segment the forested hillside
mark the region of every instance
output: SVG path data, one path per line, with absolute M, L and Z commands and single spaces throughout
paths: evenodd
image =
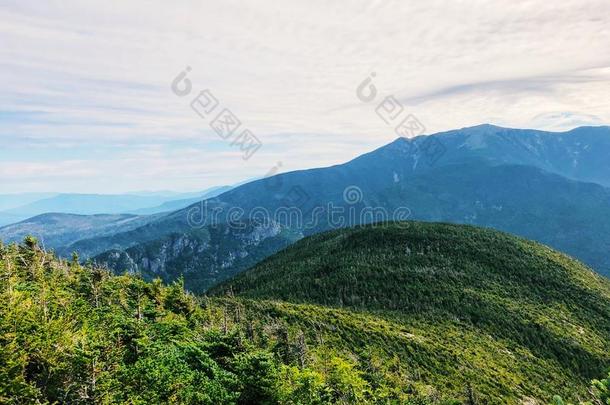
M 411 351 L 419 353 L 422 347 L 408 349 L 399 346 L 391 352 L 401 357 L 402 363 L 423 368 L 443 385 L 469 379 L 487 399 L 501 396 L 508 402 L 527 397 L 543 399 L 544 393 L 555 392 L 576 399 L 577 394 L 584 396 L 589 380 L 603 373 L 610 365 L 610 282 L 578 262 L 545 246 L 492 230 L 458 225 L 405 222 L 373 225 L 329 232 L 306 238 L 211 291 L 221 295 L 227 292 L 250 299 L 268 299 L 318 305 L 345 310 L 402 325 L 412 345 L 437 343 L 425 356 L 441 357 L 416 360 Z M 472 372 L 474 377 L 464 377 L 463 369 Z M 443 369 L 432 371 L 437 364 Z
M 159 404 L 164 403 L 195 404 L 303 404 L 366 403 L 396 401 L 412 404 L 453 403 L 444 400 L 440 390 L 417 382 L 398 363 L 385 364 L 379 359 L 370 363 L 349 350 L 348 341 L 337 346 L 327 336 L 341 340 L 333 325 L 335 314 L 328 310 L 294 305 L 224 299 L 200 299 L 184 291 L 179 283 L 164 287 L 159 281 L 149 283 L 130 275 L 115 276 L 103 269 L 83 267 L 75 260 L 66 262 L 45 254 L 31 237 L 23 246 L 0 246 L 0 404 L 51 403 Z M 386 328 L 386 323 L 377 324 L 346 314 L 345 320 L 351 327 Z M 302 320 L 319 311 L 320 330 L 312 329 Z
M 573 260 L 542 246 L 491 231 L 457 226 L 412 224 L 406 231 L 400 224 L 333 232 L 305 239 L 240 277 L 238 281 L 215 290 L 219 297 L 197 297 L 185 291 L 180 282 L 165 286 L 159 279 L 149 283 L 134 275 L 114 275 L 104 269 L 80 265 L 77 256 L 67 262 L 43 251 L 32 237 L 22 245 L 0 246 L 0 403 L 66 403 L 295 404 L 519 404 L 548 404 L 556 394 L 573 401 L 591 397 L 589 390 L 602 399 L 609 382 L 596 382 L 592 389 L 589 380 L 602 375 L 610 363 L 608 315 L 609 284 Z M 504 284 L 506 293 L 500 296 L 494 286 Z M 526 280 L 532 284 L 531 292 L 520 283 Z M 246 289 L 245 279 L 252 283 L 252 290 Z

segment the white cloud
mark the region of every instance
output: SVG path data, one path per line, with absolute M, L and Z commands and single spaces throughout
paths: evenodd
M 136 151 L 151 143 L 162 145 L 165 163 L 141 155 L 133 181 L 112 182 L 115 171 L 98 167 L 99 181 L 86 186 L 92 191 L 102 183 L 110 192 L 133 186 L 133 182 L 145 183 L 139 188 L 154 188 L 178 166 L 184 178 L 173 177 L 173 185 L 179 188 L 202 188 L 216 181 L 229 181 L 264 173 L 269 161 L 283 161 L 285 170 L 340 162 L 392 140 L 396 135 L 374 114 L 374 105 L 360 102 L 354 93 L 359 83 L 373 70 L 380 97 L 393 94 L 433 132 L 486 122 L 509 126 L 560 129 L 587 123 L 610 123 L 610 4 L 607 0 L 523 1 L 342 1 L 196 1 L 172 2 L 139 0 L 83 2 L 54 1 L 38 2 L 25 0 L 0 4 L 0 109 L 13 113 L 7 118 L 0 114 L 0 140 L 24 165 L 33 162 L 26 152 L 34 145 L 44 145 L 51 154 L 62 145 L 75 144 L 92 149 L 100 145 L 125 144 Z M 187 99 L 178 98 L 169 89 L 170 82 L 186 65 L 193 67 L 190 77 L 196 90 L 207 88 L 265 143 L 265 147 L 246 164 L 190 110 Z M 109 168 L 118 167 L 129 170 L 120 149 L 104 156 Z M 175 156 L 175 150 L 184 150 L 183 142 L 199 149 L 193 158 Z M 58 189 L 65 187 L 59 175 L 51 184 Z M 21 188 L 35 187 L 31 180 L 22 179 Z M 8 184 L 9 179 L 0 177 L 0 184 Z M 204 166 L 194 162 L 198 159 L 209 163 Z M 91 168 L 99 164 L 88 159 Z

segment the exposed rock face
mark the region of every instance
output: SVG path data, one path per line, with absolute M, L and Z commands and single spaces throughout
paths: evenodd
M 225 279 L 250 266 L 302 236 L 289 231 L 277 223 L 271 222 L 267 224 L 242 224 L 238 227 L 227 226 L 209 227 L 187 233 L 172 234 L 160 240 L 121 251 L 115 250 L 107 252 L 95 258 L 98 263 L 104 264 L 118 272 L 140 273 L 147 278 L 160 278 L 168 282 L 184 276 L 186 287 L 198 292 L 203 291 L 214 283 Z

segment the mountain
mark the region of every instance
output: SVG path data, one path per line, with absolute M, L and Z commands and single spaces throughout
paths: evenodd
M 543 245 L 492 230 L 458 225 L 408 222 L 364 226 L 332 231 L 305 238 L 210 291 L 214 295 L 230 294 L 242 299 L 286 302 L 297 305 L 312 305 L 311 313 L 317 314 L 320 307 L 336 310 L 337 319 L 329 325 L 317 325 L 315 315 L 307 320 L 295 311 L 293 316 L 313 328 L 334 330 L 342 337 L 332 341 L 352 348 L 361 347 L 361 353 L 386 351 L 386 357 L 379 362 L 390 361 L 393 355 L 397 363 L 436 386 L 442 386 L 451 392 L 469 381 L 483 403 L 542 403 L 548 403 L 548 393 L 552 392 L 573 398 L 584 398 L 589 381 L 610 366 L 610 282 L 575 260 Z M 382 320 L 388 325 L 371 326 L 368 332 L 352 330 L 350 314 Z
M 114 275 L 103 269 L 57 259 L 40 249 L 31 237 L 22 245 L 0 246 L 0 342 L 0 403 L 42 403 L 321 404 L 378 404 L 398 403 L 407 405 L 548 404 L 556 393 L 568 400 L 602 401 L 609 379 L 589 387 L 589 379 L 602 376 L 610 361 L 610 282 L 598 276 L 578 262 L 541 245 L 490 230 L 462 226 L 408 222 L 339 230 L 306 238 L 213 291 L 230 296 L 197 298 L 184 290 L 179 282 L 166 287 L 159 280 L 149 283 L 134 275 Z
M 387 189 L 380 199 L 369 204 L 387 204 L 394 207 L 402 203 L 411 208 L 412 218 L 435 222 L 440 221 L 484 226 L 505 231 L 547 244 L 582 260 L 602 274 L 610 277 L 610 261 L 604 252 L 610 244 L 610 221 L 606 219 L 610 213 L 610 189 L 591 183 L 578 182 L 528 166 L 503 165 L 486 167 L 479 164 L 464 164 L 433 169 L 428 173 Z
M 532 166 L 576 180 L 610 186 L 610 168 L 605 157 L 610 147 L 610 126 L 592 127 L 581 127 L 565 132 L 551 132 L 523 129 L 511 129 L 488 125 L 481 125 L 474 127 L 440 133 L 434 136 L 441 141 L 446 152 L 437 160 L 440 165 L 478 158 L 497 164 L 514 164 Z
M 124 251 L 118 250 L 110 250 L 93 258 L 98 265 L 139 274 L 148 279 L 160 278 L 167 283 L 182 277 L 186 288 L 194 292 L 202 292 L 214 284 L 250 267 L 271 254 L 287 246 L 303 236 L 299 234 L 294 234 L 291 230 L 276 223 L 265 224 L 244 223 L 238 227 L 225 225 L 195 230 L 185 233 L 175 233 L 156 240 L 129 248 Z
M 534 239 L 574 255 L 603 274 L 610 274 L 610 259 L 606 254 L 610 239 L 610 193 L 606 187 L 592 180 L 603 182 L 609 167 L 599 162 L 599 151 L 610 152 L 610 127 L 586 127 L 563 133 L 507 129 L 484 125 L 409 140 L 402 138 L 344 164 L 324 168 L 289 172 L 244 184 L 216 197 L 158 218 L 142 227 L 113 235 L 81 240 L 73 246 L 91 257 L 110 249 L 124 250 L 161 239 L 172 233 L 187 233 L 194 228 L 199 229 L 230 221 L 232 214 L 242 214 L 238 219 L 261 219 L 280 223 L 296 233 L 306 235 L 330 229 L 380 220 L 369 212 L 377 209 L 382 212 L 381 219 L 413 219 L 462 223 L 491 227 Z M 330 207 L 343 211 L 341 221 L 333 221 Z M 344 193 L 350 190 L 356 192 L 357 201 L 346 201 Z M 151 262 L 156 259 L 153 255 L 145 258 Z
M 7 213 L 3 213 L 2 211 L 21 206 L 42 199 L 54 196 L 56 194 L 50 193 L 17 193 L 13 194 L 0 194 L 0 226 L 17 222 L 25 218 L 20 215 Z
M 125 213 L 139 208 L 156 206 L 168 200 L 168 197 L 160 196 L 144 196 L 125 194 L 118 194 L 114 195 L 106 194 L 60 194 L 49 198 L 35 201 L 25 205 L 4 211 L 6 213 L 10 213 L 31 216 L 52 212 L 67 213 L 86 215 L 104 213 L 108 214 Z
M 2 211 L 20 206 L 42 199 L 51 197 L 57 194 L 53 193 L 15 193 L 13 194 L 0 194 L 0 211 Z
M 47 248 L 56 249 L 63 255 L 70 255 L 73 250 L 70 244 L 83 239 L 106 236 L 135 229 L 159 218 L 161 213 L 185 207 L 202 198 L 210 198 L 229 190 L 229 186 L 211 187 L 200 193 L 144 192 L 140 195 L 66 195 L 35 201 L 26 206 L 16 208 L 12 211 L 0 212 L 0 224 L 3 217 L 9 225 L 0 226 L 0 239 L 7 243 L 22 241 L 25 236 L 33 235 L 43 242 Z M 178 198 L 190 195 L 187 199 L 171 200 L 150 208 L 143 208 L 130 213 L 96 214 L 85 215 L 65 213 L 65 211 L 74 211 L 89 212 L 98 210 L 103 211 L 123 211 L 112 204 L 117 202 L 123 208 L 134 202 L 149 204 L 153 201 L 160 201 L 170 198 Z M 28 213 L 56 208 L 60 211 L 37 215 L 31 218 L 23 219 Z M 2 200 L 4 196 L 0 196 L 0 201 L 9 202 L 9 198 Z M 87 252 L 83 251 L 83 257 L 87 257 Z M 71 202 L 63 206 L 66 201 Z M 141 212 L 137 216 L 134 212 Z
M 18 222 L 24 219 L 22 215 L 14 214 L 9 214 L 0 212 L 0 227 L 6 225 Z
M 130 214 L 147 215 L 177 210 L 205 198 L 211 198 L 231 188 L 227 186 L 209 188 L 200 192 L 181 193 L 171 192 L 146 192 L 114 195 L 106 194 L 33 194 L 0 195 L 0 207 L 4 207 L 0 213 L 0 225 L 11 224 L 39 215 L 47 213 L 61 213 L 85 215 L 108 214 Z
M 132 214 L 144 215 L 148 215 L 163 212 L 172 212 L 189 206 L 202 200 L 212 198 L 232 189 L 232 186 L 217 186 L 209 189 L 193 197 L 168 201 L 158 206 L 147 208 L 143 208 L 131 211 Z
M 65 255 L 69 255 L 75 250 L 70 250 L 71 244 L 80 240 L 84 237 L 113 235 L 118 228 L 122 231 L 137 228 L 150 221 L 154 220 L 156 216 L 139 216 L 127 214 L 107 214 L 85 215 L 50 213 L 36 216 L 18 223 L 4 226 L 0 228 L 0 234 L 4 243 L 21 242 L 28 235 L 34 236 L 48 249 L 62 248 Z

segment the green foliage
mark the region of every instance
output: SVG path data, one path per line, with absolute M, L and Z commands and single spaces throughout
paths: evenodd
M 471 402 L 490 401 L 500 398 L 509 403 L 525 397 L 548 401 L 554 392 L 572 401 L 587 394 L 590 380 L 602 374 L 610 364 L 610 283 L 580 263 L 547 247 L 492 230 L 466 226 L 409 222 L 366 226 L 334 231 L 306 238 L 229 281 L 213 289 L 212 294 L 221 295 L 228 291 L 239 297 L 316 305 L 307 309 L 309 318 L 317 319 L 311 312 L 321 313 L 320 305 L 336 309 L 336 319 L 331 321 L 342 338 L 334 342 L 339 345 L 352 347 L 373 347 L 385 362 L 393 352 L 401 366 L 409 365 L 409 371 L 445 393 L 466 398 Z
M 365 402 L 366 394 L 369 390 L 368 383 L 362 377 L 361 372 L 358 372 L 354 364 L 340 358 L 334 357 L 329 361 L 328 376 L 328 384 L 332 402 L 345 404 L 350 403 L 360 403 Z
M 120 397 L 116 394 L 122 391 L 118 390 L 112 392 L 114 399 L 118 402 L 126 402 L 131 401 L 144 404 L 157 403 L 198 403 L 213 404 L 234 402 L 236 398 L 235 391 L 237 387 L 236 376 L 220 367 L 198 344 L 181 342 L 169 346 L 156 344 L 152 347 L 146 347 L 133 364 L 124 364 L 119 370 L 119 380 L 128 383 L 127 392 Z
M 555 392 L 571 403 L 555 397 L 555 405 L 573 403 L 590 398 L 591 404 L 607 403 L 610 378 L 592 382 L 610 363 L 610 284 L 574 261 L 547 248 L 491 231 L 456 226 L 413 224 L 407 230 L 397 225 L 352 229 L 308 238 L 216 291 L 231 291 L 228 297 L 197 297 L 184 290 L 182 279 L 167 286 L 159 280 L 148 282 L 134 275 L 114 275 L 104 269 L 55 258 L 30 238 L 25 245 L 0 245 L 0 403 L 24 403 L 337 404 L 389 404 L 430 405 L 547 403 Z
M 604 404 L 610 404 L 610 372 L 606 379 L 598 380 L 593 380 L 592 385 L 592 390 L 597 399 L 598 399 Z
M 280 379 L 282 383 L 279 389 L 281 397 L 287 404 L 310 404 L 314 405 L 323 404 L 324 400 L 327 396 L 324 376 L 319 372 L 308 369 L 301 369 L 295 366 L 282 366 Z
M 33 238 L 22 245 L 0 246 L 0 404 L 40 403 L 161 404 L 314 404 L 382 402 L 363 361 L 353 358 L 349 351 L 333 352 L 311 340 L 281 317 L 268 316 L 266 310 L 256 304 L 235 299 L 199 299 L 184 290 L 181 280 L 165 287 L 158 279 L 149 283 L 138 277 L 128 275 L 116 276 L 103 269 L 81 266 L 76 260 L 62 261 L 44 252 Z M 393 390 L 402 393 L 400 384 L 390 384 Z M 402 392 L 404 398 L 417 398 L 416 394 Z
M 551 405 L 567 405 L 562 399 L 560 396 L 555 395 L 552 400 L 550 404 Z
M 251 352 L 239 354 L 234 360 L 233 366 L 237 375 L 238 375 L 241 387 L 240 403 L 247 404 L 271 404 L 277 402 L 277 398 L 276 387 L 278 379 L 277 366 L 272 355 L 267 352 Z
M 591 382 L 591 385 L 587 396 L 590 400 L 584 401 L 579 400 L 578 405 L 606 405 L 610 404 L 610 375 L 609 373 L 607 379 L 598 380 L 596 379 Z M 555 395 L 551 401 L 550 405 L 573 405 L 572 403 L 566 402 L 559 396 Z

